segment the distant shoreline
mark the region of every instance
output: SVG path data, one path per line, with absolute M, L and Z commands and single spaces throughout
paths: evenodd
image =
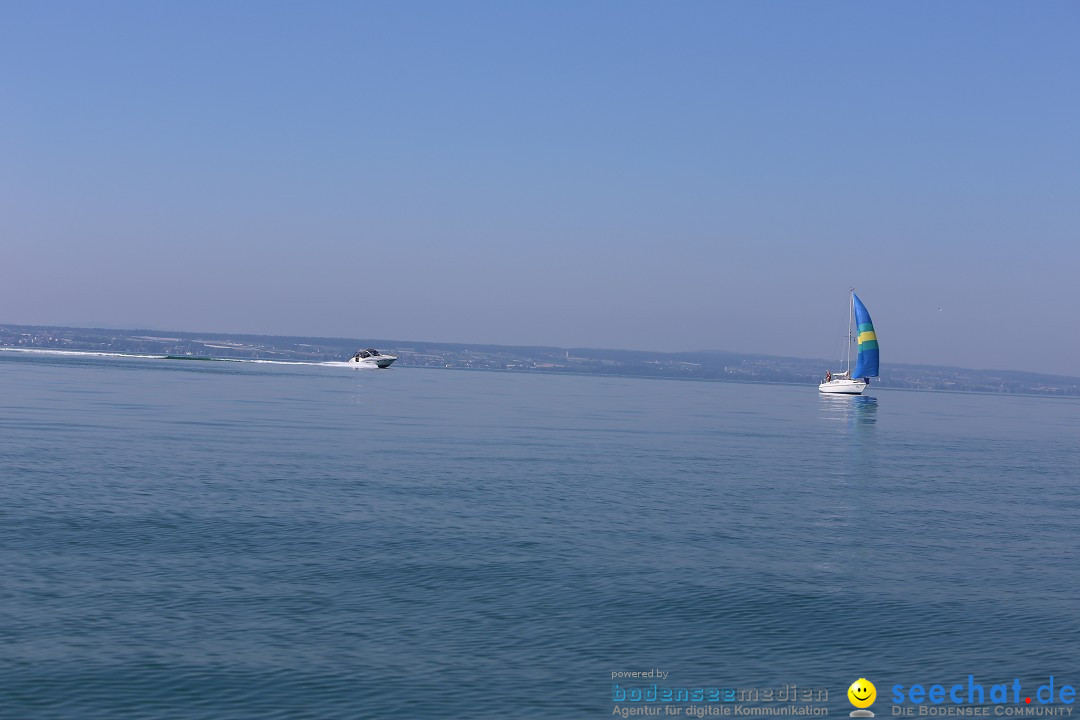
M 0 324 L 0 346 L 14 350 L 97 352 L 130 355 L 315 362 L 343 361 L 359 347 L 374 347 L 399 356 L 397 366 L 601 376 L 723 381 L 800 385 L 816 384 L 830 361 L 717 351 L 663 352 L 533 346 L 510 346 L 346 338 L 330 338 L 162 331 L 149 329 L 125 330 Z M 1004 370 L 975 370 L 962 368 L 886 363 L 872 387 L 923 391 L 1025 395 L 1041 397 L 1080 397 L 1080 378 Z

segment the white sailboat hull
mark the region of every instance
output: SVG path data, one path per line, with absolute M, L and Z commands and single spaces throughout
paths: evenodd
M 838 379 L 834 378 L 828 382 L 819 383 L 819 392 L 824 393 L 858 395 L 862 394 L 868 385 L 866 381 L 859 379 Z

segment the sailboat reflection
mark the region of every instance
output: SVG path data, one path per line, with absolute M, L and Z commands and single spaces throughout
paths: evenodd
M 819 394 L 820 417 L 828 421 L 852 425 L 872 425 L 876 423 L 877 417 L 878 402 L 876 397 L 860 395 L 856 396 L 831 394 Z

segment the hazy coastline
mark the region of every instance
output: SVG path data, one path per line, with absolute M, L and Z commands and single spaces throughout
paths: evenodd
M 678 352 L 450 343 L 407 340 L 230 334 L 148 329 L 127 330 L 0 324 L 0 347 L 19 349 L 63 350 L 118 353 L 130 355 L 160 355 L 305 362 L 331 362 L 345 359 L 360 347 L 373 347 L 399 355 L 398 366 L 519 372 L 530 372 L 723 381 L 804 384 L 816 383 L 826 369 L 837 369 L 837 361 L 721 351 Z M 1030 395 L 1060 397 L 1080 397 L 1080 378 L 1009 370 L 985 370 L 913 364 L 883 364 L 881 377 L 874 385 L 893 389 Z

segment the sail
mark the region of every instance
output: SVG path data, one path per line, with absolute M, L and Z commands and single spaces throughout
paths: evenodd
M 856 366 L 851 375 L 852 378 L 858 378 L 877 377 L 879 369 L 879 351 L 878 344 L 871 318 L 865 306 L 856 295 L 852 292 L 858 345 L 858 352 Z

